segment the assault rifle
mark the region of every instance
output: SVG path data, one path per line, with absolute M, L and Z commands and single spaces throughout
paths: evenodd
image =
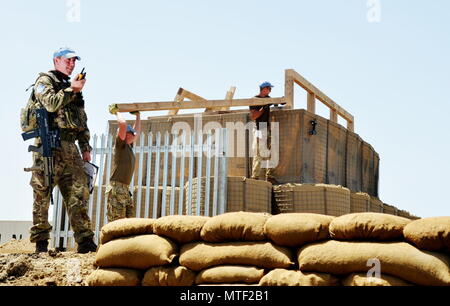
M 50 187 L 50 195 L 51 203 L 53 206 L 52 188 L 53 184 L 54 166 L 53 154 L 52 149 L 61 147 L 59 129 L 51 129 L 48 112 L 45 108 L 36 109 L 37 129 L 22 133 L 23 140 L 25 141 L 29 139 L 39 137 L 42 143 L 37 146 L 30 145 L 28 148 L 28 152 L 35 152 L 40 153 L 44 161 L 42 167 L 38 167 L 24 168 L 24 171 L 30 172 L 31 171 L 43 171 L 44 177 L 44 182 L 45 186 Z

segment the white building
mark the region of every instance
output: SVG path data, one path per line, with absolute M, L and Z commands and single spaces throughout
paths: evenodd
M 0 220 L 0 245 L 10 241 L 10 240 L 15 239 L 19 240 L 22 239 L 28 239 L 30 235 L 29 231 L 32 225 L 32 221 L 6 221 Z

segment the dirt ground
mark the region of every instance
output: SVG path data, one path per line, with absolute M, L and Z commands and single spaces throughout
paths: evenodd
M 95 253 L 82 254 L 78 254 L 74 252 L 57 252 L 50 248 L 48 253 L 34 254 L 35 245 L 26 240 L 13 240 L 0 246 L 0 286 L 86 286 L 85 281 L 88 275 L 95 269 L 94 265 Z

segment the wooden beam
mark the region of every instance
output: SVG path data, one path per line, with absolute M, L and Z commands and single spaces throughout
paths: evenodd
M 347 129 L 352 132 L 354 132 L 354 121 L 347 121 Z
M 315 97 L 314 93 L 307 93 L 307 110 L 312 113 L 315 114 L 316 112 L 316 104 Z
M 348 121 L 354 122 L 354 117 L 330 98 L 303 77 L 293 69 L 286 70 L 286 75 L 293 78 L 294 82 L 299 85 L 303 88 L 309 93 L 316 95 L 314 96 L 331 109 L 336 110 L 337 114 L 341 116 Z
M 174 99 L 175 102 L 182 102 L 184 99 L 185 98 L 181 95 L 182 89 L 181 87 L 180 87 L 177 93 L 177 94 Z M 179 110 L 180 109 L 172 109 L 174 110 L 169 110 L 168 115 L 177 115 Z
M 229 90 L 227 92 L 225 98 L 225 100 L 232 100 L 236 90 L 236 87 L 235 86 L 231 86 Z M 227 111 L 230 109 L 227 107 L 222 107 L 218 110 L 223 111 Z
M 180 88 L 179 93 L 182 97 L 186 98 L 192 101 L 207 101 L 206 99 L 187 90 L 182 88 Z
M 285 70 L 285 94 L 284 96 L 286 100 L 286 104 L 285 108 L 289 109 L 293 109 L 294 107 L 294 81 L 291 74 L 290 74 L 289 70 Z
M 332 109 L 330 109 L 330 121 L 337 123 L 338 121 L 338 115 L 336 111 Z
M 112 112 L 120 112 L 143 111 L 154 111 L 178 109 L 195 109 L 219 107 L 229 107 L 254 106 L 286 103 L 285 98 L 252 98 L 248 99 L 220 100 L 195 101 L 173 102 L 175 101 L 157 102 L 147 102 L 125 103 L 116 103 L 111 105 L 110 108 Z

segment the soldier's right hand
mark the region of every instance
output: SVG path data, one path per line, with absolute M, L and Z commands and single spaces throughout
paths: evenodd
M 85 79 L 81 80 L 76 80 L 76 78 L 72 81 L 71 85 L 71 89 L 72 87 L 73 92 L 78 93 L 76 92 L 81 92 L 83 88 L 86 81 Z

